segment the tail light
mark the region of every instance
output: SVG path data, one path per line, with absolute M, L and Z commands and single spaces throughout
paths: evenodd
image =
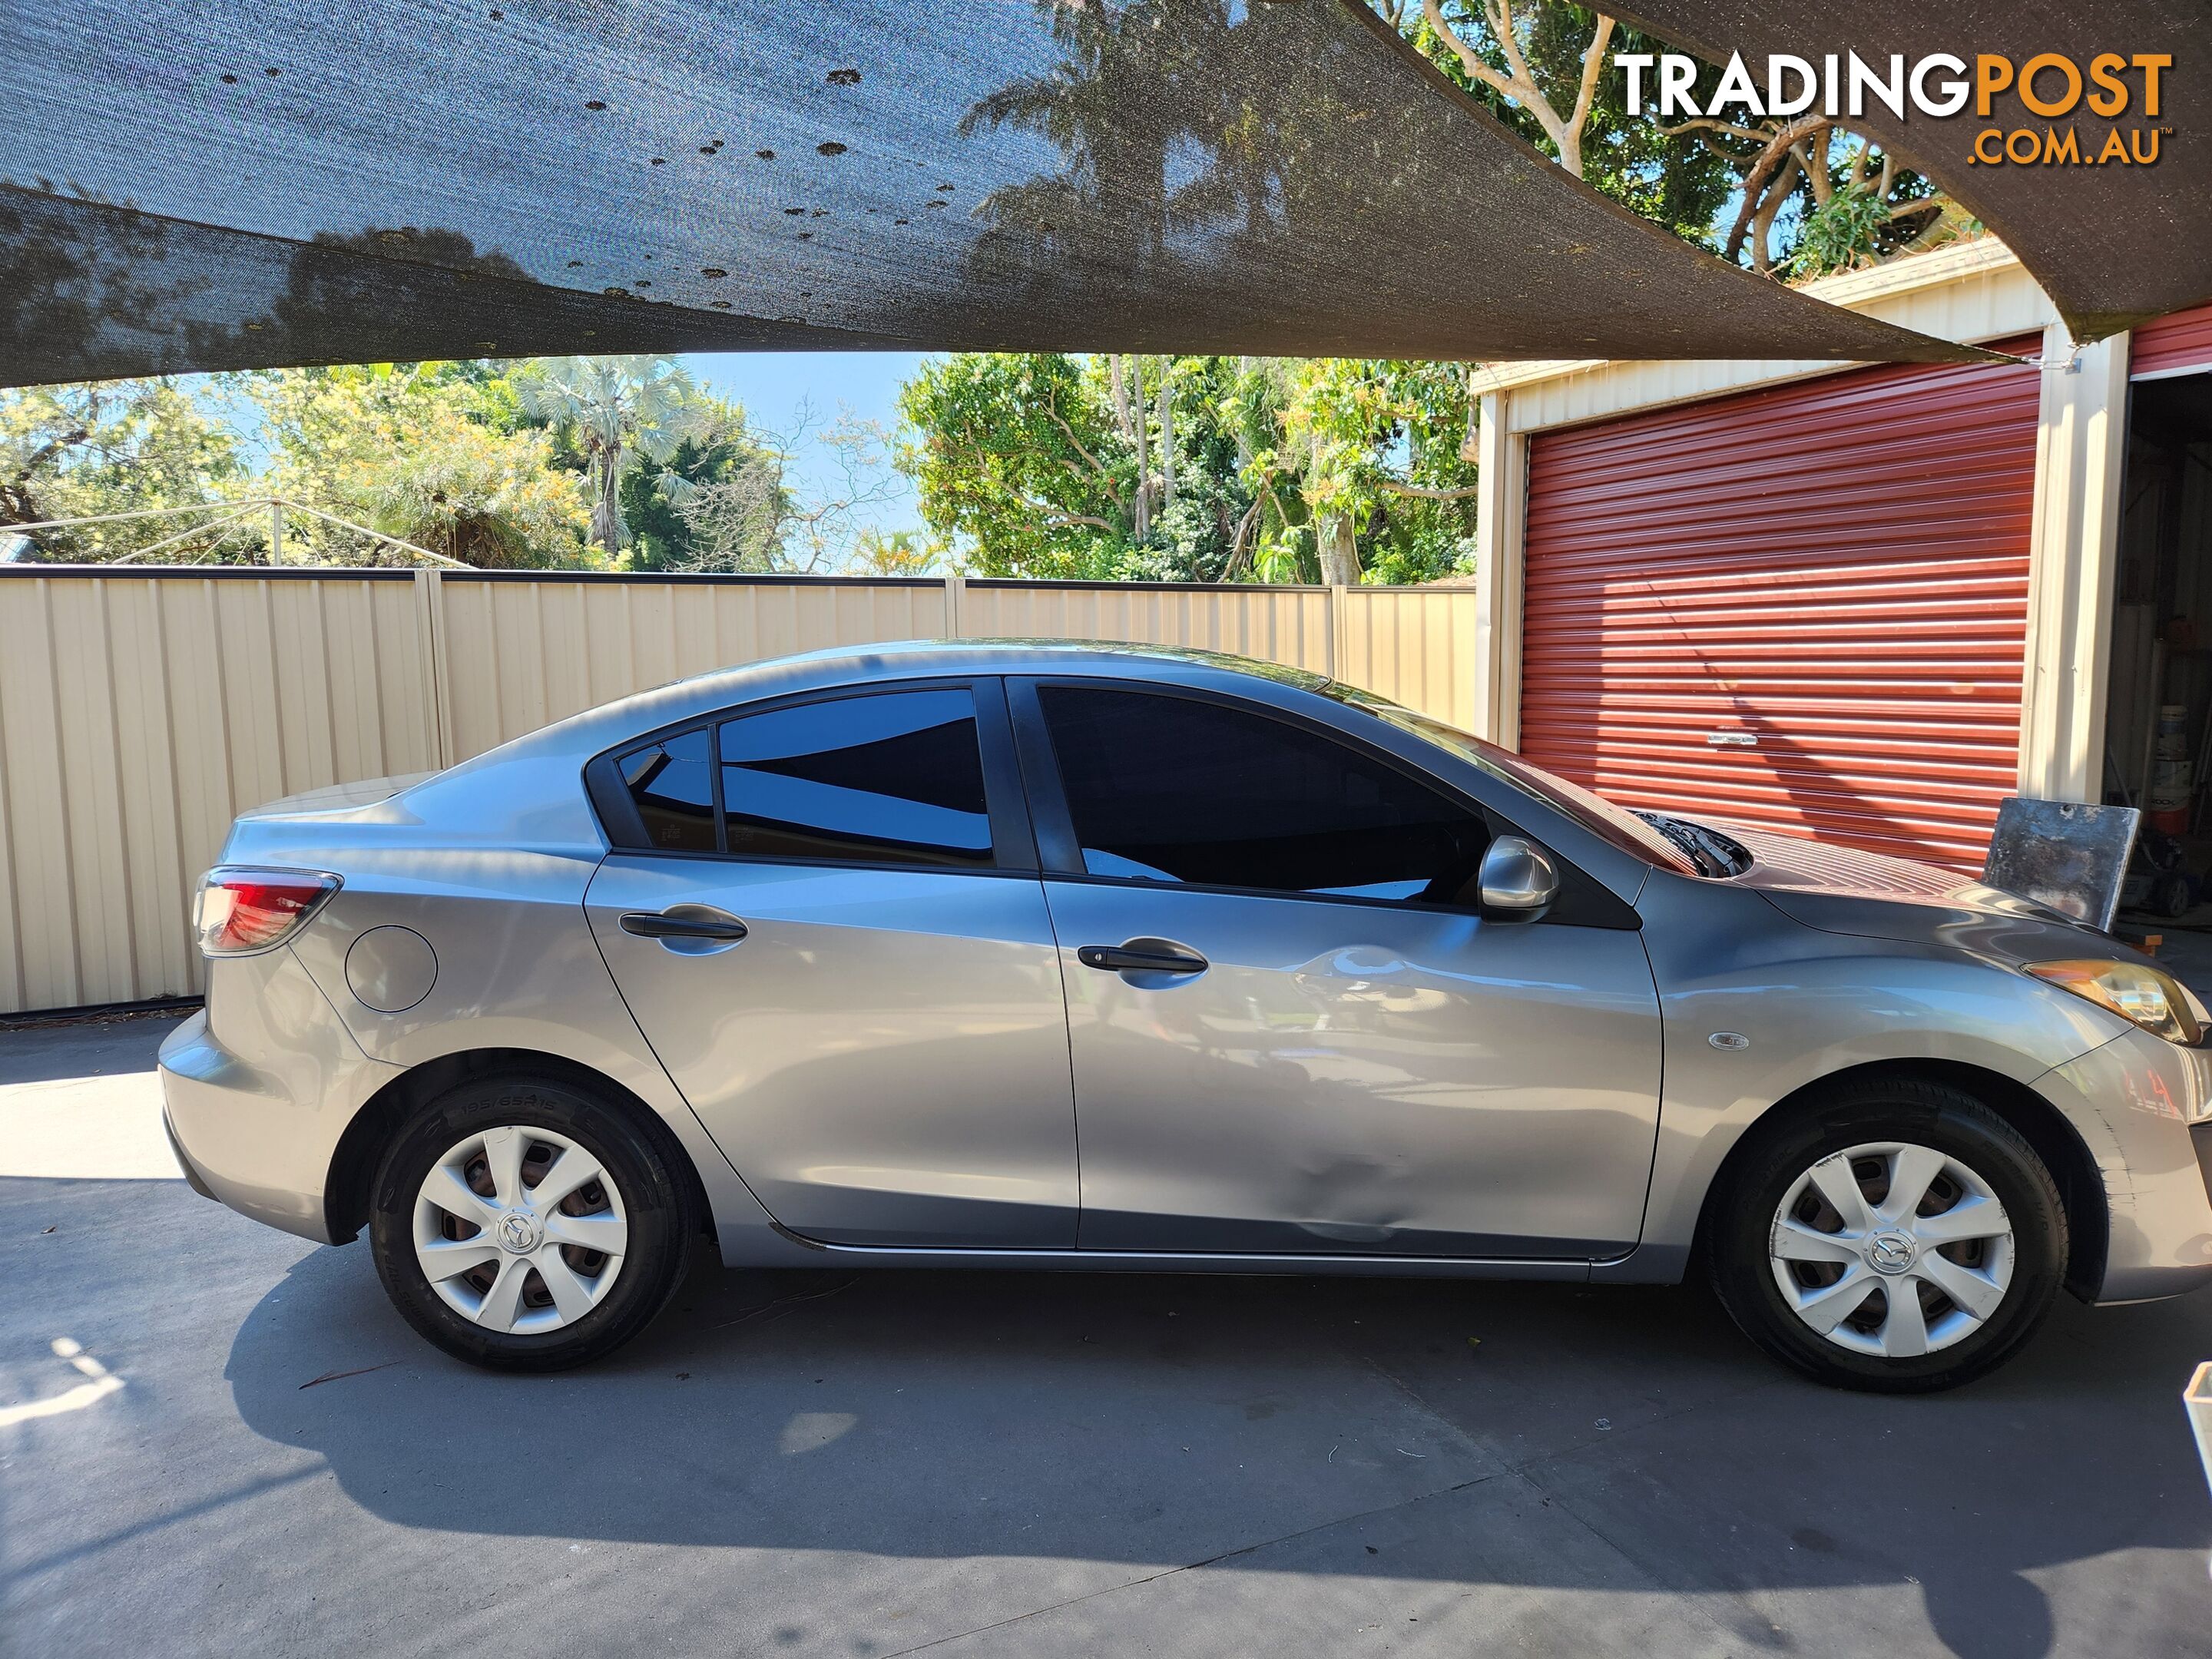
M 341 886 L 340 877 L 311 871 L 219 866 L 204 876 L 194 902 L 194 929 L 200 949 L 208 957 L 248 955 L 275 947 L 295 933 Z

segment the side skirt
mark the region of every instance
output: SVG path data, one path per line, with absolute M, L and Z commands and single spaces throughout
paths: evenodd
M 1587 1261 L 1364 1255 L 1198 1253 L 1052 1249 L 908 1248 L 822 1244 L 779 1227 L 724 1227 L 720 1238 L 723 1262 L 731 1267 L 893 1268 L 1311 1275 L 1588 1282 L 1594 1265 Z

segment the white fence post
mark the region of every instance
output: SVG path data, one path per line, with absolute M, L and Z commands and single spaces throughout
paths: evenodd
M 944 576 L 946 637 L 957 639 L 965 636 L 965 580 L 963 575 L 953 572 Z

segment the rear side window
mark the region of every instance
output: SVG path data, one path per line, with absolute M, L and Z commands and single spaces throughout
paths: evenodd
M 716 848 L 709 734 L 702 730 L 682 734 L 625 757 L 620 763 L 621 776 L 641 818 L 648 844 L 657 851 L 713 852 Z
M 973 694 L 963 688 L 884 693 L 827 700 L 732 719 L 718 728 L 726 850 L 732 855 L 981 867 L 993 864 L 993 848 Z
M 1402 902 L 1454 902 L 1475 873 L 1490 835 L 1484 817 L 1439 792 L 1337 741 L 1276 720 L 1213 703 L 1141 692 L 1045 686 L 1039 692 L 1077 837 L 1090 875 Z

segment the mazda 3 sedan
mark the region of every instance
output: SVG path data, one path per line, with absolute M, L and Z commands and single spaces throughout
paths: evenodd
M 1743 1331 L 1775 1358 L 1826 1382 L 1893 1391 L 1940 1389 L 1987 1371 L 2026 1343 L 2060 1287 L 2103 1304 L 2172 1296 L 2212 1279 L 2212 1064 L 2203 1008 L 2148 958 L 2058 915 L 1939 870 L 1742 830 L 1627 811 L 1428 717 L 1316 676 L 1194 651 L 1006 641 L 887 646 L 766 662 L 662 688 L 561 722 L 439 775 L 283 802 L 240 817 L 197 902 L 209 1000 L 161 1049 L 168 1126 L 194 1186 L 252 1218 L 320 1242 L 368 1237 L 382 1283 L 415 1329 L 465 1360 L 523 1370 L 577 1365 L 629 1340 L 669 1302 L 699 1234 L 730 1267 L 1013 1267 L 1406 1275 L 1656 1283 L 1705 1273 Z

